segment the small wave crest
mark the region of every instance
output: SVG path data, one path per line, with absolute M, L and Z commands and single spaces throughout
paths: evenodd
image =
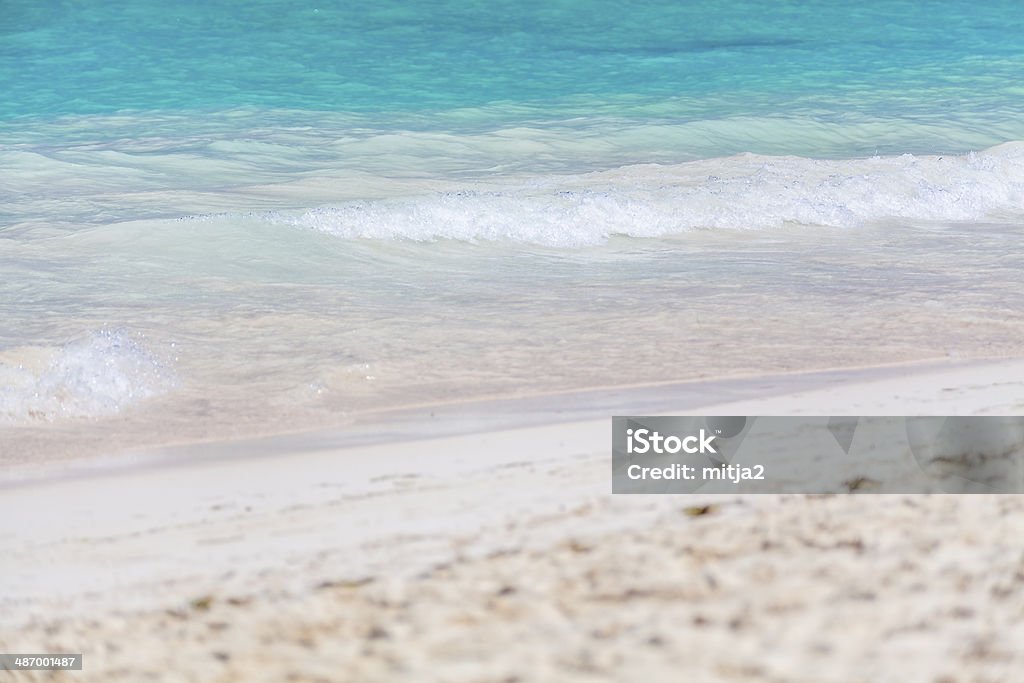
M 64 419 L 99 417 L 118 413 L 137 402 L 161 394 L 175 385 L 174 373 L 160 360 L 143 346 L 138 337 L 122 329 L 102 329 L 57 348 L 25 347 L 0 353 L 0 423 L 49 422 Z
M 751 154 L 672 165 L 641 165 L 577 176 L 542 177 L 502 188 L 476 189 L 409 198 L 348 202 L 337 206 L 314 208 L 296 216 L 273 212 L 249 215 L 259 219 L 317 231 L 346 239 L 431 241 L 445 239 L 468 241 L 512 241 L 559 247 L 577 247 L 602 243 L 612 236 L 659 237 L 702 229 L 761 230 L 793 224 L 851 228 L 884 220 L 954 222 L 977 221 L 1024 214 L 1024 143 L 1008 143 L 983 152 L 943 156 L 898 156 L 843 160 L 820 160 L 795 157 L 765 157 Z

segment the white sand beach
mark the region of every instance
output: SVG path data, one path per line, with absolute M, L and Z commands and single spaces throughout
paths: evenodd
M 650 681 L 906 682 L 950 683 L 1011 681 L 1024 667 L 1024 500 L 1017 496 L 871 495 L 610 495 L 611 414 L 1020 414 L 1024 408 L 1024 361 L 897 366 L 698 384 L 673 384 L 417 409 L 356 425 L 346 430 L 182 447 L 5 472 L 0 487 L 5 589 L 0 600 L 0 652 L 84 652 L 81 672 L 15 672 L 12 680 L 111 681 Z
M 964 0 L 547 2 L 0 0 L 0 659 L 0 680 L 91 683 L 1024 683 L 1024 14 L 1019 3 Z M 82 653 L 81 670 L 27 670 L 15 657 Z

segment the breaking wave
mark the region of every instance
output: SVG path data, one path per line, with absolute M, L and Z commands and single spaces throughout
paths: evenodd
M 477 187 L 427 196 L 352 202 L 311 209 L 297 215 L 277 211 L 247 215 L 251 218 L 313 230 L 346 239 L 435 241 L 445 239 L 468 241 L 512 241 L 558 247 L 576 247 L 603 243 L 612 236 L 657 237 L 704 229 L 763 230 L 793 224 L 849 228 L 886 220 L 952 222 L 999 220 L 1024 216 L 1024 143 L 1017 142 L 966 155 L 928 156 L 907 155 L 845 160 L 819 160 L 796 157 L 764 157 L 750 154 L 671 165 L 641 165 L 576 176 L 546 176 L 496 188 Z M 215 215 L 188 218 L 213 219 Z
M 48 422 L 68 418 L 89 418 L 115 414 L 139 401 L 161 394 L 174 386 L 175 378 L 171 369 L 144 347 L 137 337 L 122 329 L 102 329 L 57 348 L 25 347 L 0 353 L 0 423 Z

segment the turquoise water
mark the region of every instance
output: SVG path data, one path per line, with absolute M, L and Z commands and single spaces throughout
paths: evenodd
M 118 2 L 1 0 L 0 25 L 0 416 L 8 452 L 108 451 L 129 445 L 335 424 L 360 411 L 411 403 L 600 385 L 933 358 L 1020 354 L 1024 328 L 1022 234 L 1024 207 L 1024 12 L 1017 2 L 591 2 Z
M 1024 68 L 1024 14 L 1018 2 L 875 0 L 860 3 L 731 1 L 621 3 L 578 0 L 555 2 L 291 2 L 279 0 L 98 3 L 66 0 L 4 0 L 0 28 L 0 121 L 122 112 L 210 112 L 242 107 L 375 114 L 384 123 L 395 114 L 417 114 L 420 127 L 431 127 L 430 114 L 497 104 L 511 117 L 519 106 L 522 119 L 597 115 L 687 121 L 745 117 L 794 117 L 821 124 L 892 122 L 918 126 L 917 139 L 908 131 L 902 151 L 937 151 L 918 147 L 928 140 L 926 129 L 954 119 L 965 129 L 995 126 L 988 144 L 1021 137 L 1020 106 Z M 850 152 L 876 151 L 866 133 L 846 141 Z M 966 132 L 947 141 L 945 152 L 972 148 Z M 722 151 L 780 151 L 746 147 Z

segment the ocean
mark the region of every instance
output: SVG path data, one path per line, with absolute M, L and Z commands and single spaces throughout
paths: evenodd
M 943 358 L 1020 356 L 1024 337 L 1024 15 L 1018 2 L 867 0 L 856 4 L 807 1 L 598 2 L 593 0 L 377 2 L 0 0 L 0 457 L 21 460 L 340 425 L 374 411 L 395 407 L 671 380 L 696 380 Z

